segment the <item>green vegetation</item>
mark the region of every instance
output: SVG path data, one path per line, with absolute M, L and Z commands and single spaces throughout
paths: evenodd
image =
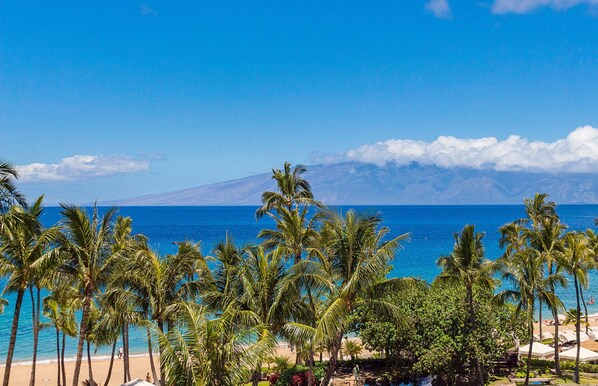
M 556 212 L 556 205 L 540 195 L 525 201 L 526 217 L 501 227 L 501 245 L 506 251 L 500 259 L 490 262 L 484 255 L 483 234 L 477 233 L 473 225 L 467 225 L 456 235 L 453 251 L 437 260 L 442 272 L 432 284 L 413 278 L 390 278 L 386 277 L 407 235 L 391 238 L 379 215 L 348 210 L 342 215 L 316 201 L 303 174 L 306 168 L 286 163 L 282 170 L 272 170 L 278 190 L 263 193 L 263 206 L 256 211 L 256 218 L 271 217 L 276 226 L 258 233 L 259 245 L 237 245 L 230 234 L 205 257 L 198 242 L 180 242 L 175 254 L 161 255 L 150 247 L 146 236 L 134 234 L 131 218 L 117 217 L 116 208 L 89 211 L 63 204 L 61 223 L 45 230 L 39 219 L 43 213 L 42 197 L 28 206 L 15 186 L 16 172 L 7 164 L 0 164 L 0 276 L 7 278 L 5 291 L 17 293 L 3 385 L 8 386 L 22 303 L 31 300 L 34 338 L 31 384 L 35 383 L 37 339 L 43 316 L 55 331 L 58 385 L 67 386 L 64 362 L 65 336 L 77 337 L 77 356 L 71 385 L 78 386 L 84 354 L 87 358 L 87 383 L 95 385 L 91 364 L 91 346 L 110 346 L 112 355 L 105 385 L 109 385 L 117 343 L 122 342 L 124 380 L 130 380 L 129 335 L 131 328 L 145 329 L 153 379 L 160 379 L 164 384 L 234 386 L 242 384 L 264 385 L 263 372 L 269 372 L 271 386 L 327 384 L 337 370 L 346 371 L 356 363 L 381 365 L 386 380 L 431 374 L 446 384 L 481 384 L 495 381 L 489 370 L 516 340 L 533 342 L 532 325 L 537 311 L 547 304 L 554 316 L 564 308 L 555 291 L 566 284 L 565 272 L 572 277 L 578 305 L 567 315 L 579 331 L 583 322 L 584 290 L 588 288 L 588 270 L 593 269 L 598 251 L 598 236 L 592 231 L 567 233 Z M 594 370 L 594 365 L 559 363 L 557 340 L 555 363 L 529 362 L 519 375 L 528 380 L 531 371 L 574 370 L 573 380 L 583 382 L 580 372 Z M 295 360 L 273 356 L 278 341 L 286 341 L 295 349 Z M 359 362 L 365 348 L 376 353 L 377 359 Z M 361 338 L 362 344 L 344 338 L 351 332 Z M 322 361 L 322 352 L 327 352 L 330 360 Z M 349 356 L 352 362 L 343 362 L 341 355 Z M 41 300 L 42 290 L 50 294 Z

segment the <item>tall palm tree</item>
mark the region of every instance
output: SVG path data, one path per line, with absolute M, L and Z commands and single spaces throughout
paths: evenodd
M 4 291 L 17 293 L 11 332 L 5 365 L 3 384 L 5 386 L 9 384 L 11 367 L 16 340 L 21 307 L 26 289 L 39 278 L 39 272 L 44 270 L 50 260 L 47 256 L 48 249 L 60 234 L 57 228 L 44 229 L 40 219 L 43 212 L 42 202 L 43 195 L 29 208 L 14 205 L 7 213 L 0 215 L 0 276 L 10 275 Z M 33 366 L 32 379 L 35 378 L 35 366 Z M 36 308 L 34 303 L 31 308 Z
M 241 275 L 243 284 L 244 294 L 239 300 L 242 309 L 246 309 L 254 313 L 258 325 L 263 326 L 257 328 L 260 334 L 258 339 L 266 344 L 273 342 L 270 334 L 277 334 L 286 321 L 286 314 L 280 302 L 276 301 L 278 292 L 285 275 L 285 264 L 280 250 L 266 252 L 262 246 L 246 249 L 246 256 Z M 261 372 L 261 361 L 256 363 L 252 382 L 254 386 L 258 385 Z
M 580 319 L 581 313 L 581 303 L 583 287 L 587 288 L 588 284 L 588 271 L 592 268 L 593 262 L 590 249 L 588 245 L 587 240 L 582 233 L 570 232 L 565 237 L 565 243 L 564 253 L 565 267 L 569 274 L 573 276 L 576 298 L 576 321 L 575 319 L 577 350 L 576 357 L 574 381 L 579 384 L 579 368 L 580 340 L 580 335 L 581 323 Z
M 496 264 L 486 259 L 482 240 L 485 234 L 481 233 L 476 233 L 473 225 L 466 225 L 460 233 L 454 235 L 455 241 L 454 248 L 450 255 L 440 257 L 437 263 L 442 269 L 442 273 L 438 276 L 438 280 L 460 283 L 464 285 L 466 292 L 466 302 L 469 314 L 469 324 L 470 334 L 475 335 L 475 318 L 474 289 L 479 288 L 489 290 L 493 290 L 496 284 L 496 280 L 492 276 L 496 269 Z M 484 375 L 482 367 L 474 348 L 471 348 L 473 361 L 474 371 L 476 375 L 476 383 L 480 385 L 484 383 Z
M 334 286 L 329 295 L 328 302 L 316 326 L 314 337 L 314 345 L 324 341 L 331 342 L 332 349 L 328 369 L 324 378 L 325 385 L 336 369 L 339 351 L 341 347 L 342 339 L 349 325 L 349 317 L 355 308 L 361 305 L 368 307 L 376 307 L 380 312 L 384 312 L 398 319 L 402 316 L 399 308 L 379 298 L 379 293 L 393 280 L 384 278 L 390 268 L 388 263 L 394 259 L 402 241 L 409 236 L 405 234 L 385 241 L 390 229 L 381 226 L 380 215 L 358 214 L 349 209 L 344 217 L 331 212 L 327 213 L 318 242 L 319 246 L 318 259 Z
M 199 244 L 194 244 L 190 242 L 179 243 L 177 253 L 167 255 L 163 257 L 149 247 L 146 240 L 139 240 L 132 245 L 132 259 L 128 260 L 122 270 L 113 277 L 113 288 L 121 288 L 121 296 L 127 298 L 155 322 L 159 331 L 164 332 L 166 327 L 174 322 L 168 311 L 169 307 L 181 301 L 194 299 L 202 288 L 202 284 L 197 277 L 198 272 L 202 275 L 209 271 L 205 260 L 199 249 Z M 160 380 L 164 380 L 163 368 L 160 368 Z M 147 346 L 152 346 L 149 340 Z
M 15 188 L 14 180 L 18 179 L 18 174 L 15 168 L 9 162 L 0 162 L 0 213 L 4 212 L 13 205 L 18 205 L 26 208 L 27 204 L 25 197 Z
M 295 165 L 293 168 L 289 162 L 285 162 L 283 169 L 272 169 L 272 179 L 276 181 L 277 187 L 277 191 L 267 191 L 262 194 L 262 201 L 263 205 L 255 212 L 258 219 L 273 209 L 284 207 L 289 210 L 294 206 L 299 205 L 313 205 L 318 203 L 313 198 L 310 183 L 301 176 L 308 170 L 302 165 Z
M 73 386 L 78 386 L 84 345 L 87 334 L 88 322 L 93 303 L 97 294 L 107 282 L 115 267 L 115 256 L 112 251 L 112 245 L 114 240 L 113 229 L 113 224 L 116 208 L 109 208 L 101 217 L 95 206 L 90 217 L 83 208 L 62 204 L 64 221 L 65 238 L 61 246 L 62 259 L 59 270 L 72 278 L 79 288 L 82 305 L 82 311 L 78 339 L 76 360 L 73 375 Z
M 316 227 L 317 222 L 320 216 L 317 214 L 308 219 L 308 212 L 306 208 L 297 208 L 289 209 L 282 207 L 277 210 L 278 216 L 271 215 L 276 222 L 276 229 L 264 229 L 259 232 L 258 237 L 263 238 L 265 247 L 270 248 L 279 248 L 284 255 L 292 258 L 295 264 L 300 261 L 305 250 L 310 248 L 318 234 Z
M 531 361 L 531 356 L 533 344 L 533 327 L 536 302 L 541 299 L 553 309 L 557 309 L 562 308 L 562 303 L 558 297 L 553 293 L 545 290 L 560 282 L 563 285 L 564 277 L 559 273 L 545 276 L 545 263 L 538 252 L 533 249 L 525 249 L 504 261 L 504 270 L 502 276 L 503 280 L 511 285 L 512 289 L 506 289 L 497 294 L 496 298 L 502 302 L 509 300 L 514 300 L 517 305 L 517 313 L 525 312 L 528 324 L 529 348 L 526 372 L 525 385 L 529 385 L 529 373 Z

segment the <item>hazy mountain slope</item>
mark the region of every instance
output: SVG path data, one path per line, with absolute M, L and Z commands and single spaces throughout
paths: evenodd
M 543 173 L 515 172 L 503 172 L 467 169 L 445 169 L 433 166 L 412 165 L 399 167 L 393 165 L 379 166 L 361 163 L 342 163 L 309 166 L 305 177 L 311 182 L 315 197 L 328 204 L 513 204 L 521 203 L 524 197 L 530 197 L 537 192 L 548 192 L 558 203 L 598 203 L 598 174 L 580 174 L 554 175 Z M 122 206 L 183 205 L 258 205 L 262 191 L 273 189 L 274 185 L 268 173 L 240 179 L 177 191 L 112 201 L 102 204 L 117 204 Z

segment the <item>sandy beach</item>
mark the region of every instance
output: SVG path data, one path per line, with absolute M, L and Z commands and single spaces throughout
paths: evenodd
M 36 384 L 42 386 L 51 386 L 57 384 L 57 370 L 56 359 L 38 363 L 36 367 Z M 15 362 L 11 368 L 11 372 L 10 385 L 19 386 L 28 386 L 31 372 L 31 366 L 30 362 Z M 131 375 L 133 379 L 139 378 L 144 380 L 147 373 L 151 373 L 149 357 L 146 353 L 145 355 L 132 355 L 130 358 Z M 103 356 L 92 359 L 92 368 L 95 380 L 99 386 L 105 386 L 105 381 L 108 371 L 110 359 Z M 115 357 L 112 373 L 109 385 L 119 385 L 123 383 L 124 376 L 123 361 L 119 360 Z M 295 353 L 291 351 L 286 343 L 280 343 L 276 349 L 276 355 L 288 357 L 293 362 L 295 357 Z M 69 361 L 65 363 L 67 379 L 67 385 L 70 385 L 74 368 L 74 361 Z M 88 370 L 86 358 L 82 362 L 80 380 L 82 381 L 88 378 Z M 0 372 L 4 375 L 4 365 L 0 365 Z M 158 366 L 158 355 L 154 355 L 156 366 Z M 353 338 L 350 340 L 357 340 L 357 338 Z M 323 355 L 327 358 L 326 354 Z

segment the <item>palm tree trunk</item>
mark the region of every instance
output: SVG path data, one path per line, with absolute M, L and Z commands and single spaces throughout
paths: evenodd
M 152 346 L 150 330 L 149 327 L 146 328 L 147 332 L 148 352 L 149 353 L 150 365 L 154 382 L 158 381 L 157 380 L 157 374 L 154 361 L 153 354 L 153 350 Z
M 474 335 L 475 323 L 475 311 L 473 297 L 473 290 L 470 286 L 467 289 L 467 299 L 469 304 L 470 334 Z M 473 352 L 473 359 L 476 375 L 476 381 L 478 385 L 484 385 L 484 376 L 482 367 L 477 355 Z
M 30 380 L 30 386 L 35 386 L 37 354 L 39 338 L 40 320 L 40 292 L 39 288 L 36 288 L 37 293 L 36 300 L 34 298 L 33 291 L 33 287 L 28 288 L 30 291 L 32 306 L 33 337 L 33 351 L 32 366 Z
M 328 368 L 323 378 L 322 384 L 327 386 L 334 373 L 336 369 L 338 359 L 338 355 L 342 344 L 342 334 L 338 334 L 331 347 L 330 356 L 328 364 Z
M 95 386 L 94 378 L 93 377 L 92 362 L 90 352 L 90 342 L 88 339 L 86 343 L 87 351 L 87 355 L 88 369 L 90 385 L 93 386 Z
M 108 371 L 104 385 L 104 386 L 108 386 L 111 376 L 113 368 L 114 358 L 117 342 L 118 339 L 116 338 L 112 346 L 111 356 L 109 366 Z
M 66 340 L 66 336 L 63 330 L 62 335 L 62 339 L 61 358 L 61 368 L 63 383 L 64 386 L 66 386 L 66 380 L 65 361 L 65 354 Z
M 82 362 L 84 344 L 85 340 L 88 321 L 91 304 L 91 289 L 87 287 L 86 291 L 85 296 L 83 303 L 83 309 L 81 321 L 80 325 L 80 329 L 77 348 L 77 352 L 74 371 L 73 376 L 73 381 L 72 386 L 78 386 L 81 366 Z
M 160 357 L 160 378 L 158 382 L 156 383 L 159 385 L 163 385 L 165 377 L 164 372 L 164 367 L 162 364 L 162 357 L 163 359 L 162 352 L 162 345 L 159 345 Z M 157 320 L 158 329 L 159 329 L 161 333 L 164 333 L 164 325 L 163 320 L 159 317 Z
M 56 325 L 55 327 L 56 335 L 56 346 L 57 352 L 56 350 L 57 358 L 57 386 L 61 386 L 61 368 L 60 347 L 60 334 L 59 329 Z
M 5 369 L 3 382 L 3 386 L 9 386 L 10 372 L 14 351 L 15 346 L 19 320 L 20 312 L 24 294 L 25 288 L 19 288 L 16 301 L 13 319 L 10 339 L 8 348 L 7 357 L 5 364 Z
M 583 291 L 583 289 L 580 285 L 580 292 L 581 302 L 583 305 L 584 306 L 585 320 L 586 334 L 588 333 L 589 329 L 589 319 L 588 315 L 587 304 L 584 298 Z
M 540 298 L 539 301 L 539 333 L 540 341 L 542 341 L 542 306 L 542 302 Z
M 580 300 L 580 292 L 578 280 L 577 273 L 574 273 L 574 281 L 576 293 L 577 314 L 576 317 L 576 340 L 577 346 L 574 377 L 574 382 L 579 383 L 579 367 L 580 345 L 580 315 L 581 311 Z
M 561 374 L 561 371 L 559 353 L 560 352 L 559 347 L 559 328 L 558 311 L 557 309 L 553 309 L 553 315 L 555 327 L 555 337 L 554 342 L 555 354 L 554 359 L 555 357 L 555 371 L 558 376 L 562 375 Z
M 128 382 L 127 377 L 127 362 L 125 354 L 126 341 L 125 324 L 126 323 L 123 323 L 122 330 L 122 339 L 123 355 L 123 359 L 122 357 L 123 363 L 123 373 L 124 383 Z
M 528 386 L 529 382 L 530 366 L 531 362 L 532 348 L 534 339 L 533 338 L 533 306 L 532 309 L 528 313 L 529 324 L 528 325 L 528 331 L 530 335 L 530 339 L 528 355 L 527 359 L 526 372 L 525 383 L 524 381 L 525 386 Z
M 131 381 L 132 379 L 130 371 L 130 365 L 129 344 L 129 324 L 125 323 L 126 343 L 124 351 L 126 360 L 127 362 L 127 375 L 128 381 Z
M 308 377 L 307 382 L 308 382 L 307 386 L 313 386 L 314 384 L 314 375 L 313 371 L 314 363 L 314 353 L 312 347 L 310 343 L 310 347 L 308 357 Z

